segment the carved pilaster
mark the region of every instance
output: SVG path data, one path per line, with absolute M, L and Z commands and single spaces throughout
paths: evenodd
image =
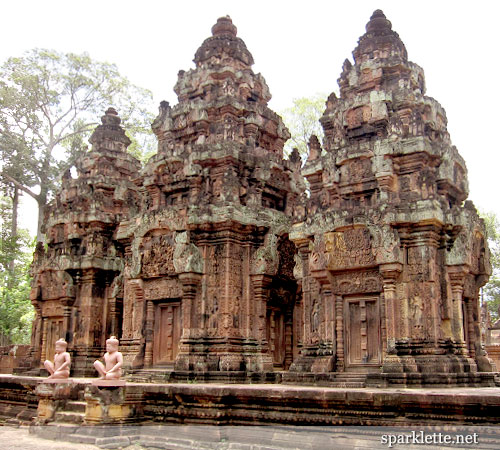
M 448 315 L 451 322 L 451 329 L 453 340 L 464 343 L 465 341 L 465 336 L 463 312 L 463 296 L 466 277 L 469 271 L 466 266 L 450 266 L 448 269 L 448 274 L 450 281 L 452 296 L 452 302 L 447 302 L 446 306 L 448 310 Z
M 41 359 L 41 352 L 43 328 L 43 322 L 41 314 L 41 309 L 38 302 L 35 306 L 35 320 L 33 324 L 31 343 L 32 349 L 31 351 L 35 353 L 35 358 L 40 357 Z
M 256 334 L 257 339 L 263 342 L 266 340 L 266 313 L 267 301 L 269 293 L 268 288 L 272 281 L 272 277 L 264 274 L 254 274 L 250 276 L 252 283 L 255 298 Z
M 383 279 L 383 285 L 385 310 L 387 345 L 387 353 L 395 353 L 395 343 L 396 339 L 402 336 L 402 330 L 399 329 L 401 309 L 396 292 L 396 282 L 402 271 L 402 264 L 398 263 L 382 264 L 379 269 Z
M 72 307 L 65 302 L 62 303 L 64 304 L 63 311 L 63 331 L 64 337 L 66 341 L 67 342 L 71 344 L 73 339 L 72 338 L 72 334 L 70 329 L 71 323 L 71 315 Z
M 183 294 L 182 303 L 183 329 L 183 335 L 186 336 L 186 331 L 188 334 L 192 327 L 191 320 L 193 304 L 202 278 L 202 274 L 193 272 L 187 272 L 179 274 L 179 280 L 182 285 Z
M 120 335 L 119 330 L 119 300 L 116 298 L 111 298 L 109 301 L 110 326 L 110 335 L 118 336 Z
M 390 201 L 392 193 L 394 192 L 396 183 L 395 179 L 395 175 L 390 173 L 384 172 L 377 174 L 376 178 L 379 186 L 380 192 L 380 201 Z
M 474 335 L 475 327 L 475 323 L 473 311 L 473 299 L 468 299 L 465 304 L 466 308 L 465 308 L 467 316 L 468 336 L 467 345 L 470 358 L 476 358 L 475 337 L 475 333 Z
M 42 344 L 41 355 L 41 359 L 40 363 L 43 364 L 43 363 L 47 358 L 47 331 L 48 319 L 46 318 L 42 318 Z
M 291 313 L 285 317 L 285 354 L 284 367 L 286 371 L 290 366 L 293 361 L 293 344 L 292 340 L 293 336 L 292 337 L 293 329 L 293 318 Z
M 145 354 L 144 363 L 145 367 L 150 367 L 153 363 L 153 350 L 154 318 L 154 306 L 153 301 L 149 300 L 148 299 L 146 309 L 146 318 L 145 341 Z
M 336 364 L 338 372 L 343 372 L 345 369 L 344 359 L 345 361 L 344 348 L 343 329 L 344 325 L 343 320 L 343 297 L 339 295 L 335 297 L 336 323 Z

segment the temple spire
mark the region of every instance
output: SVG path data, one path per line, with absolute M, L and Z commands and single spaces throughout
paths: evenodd
M 387 19 L 382 10 L 379 9 L 375 10 L 366 26 L 366 31 L 369 33 L 386 32 L 390 32 L 392 28 L 391 22 Z
M 366 33 L 360 37 L 357 48 L 354 50 L 353 55 L 356 63 L 361 63 L 368 60 L 382 58 L 395 57 L 407 62 L 407 52 L 405 47 L 398 34 L 392 30 L 392 24 L 380 9 L 375 10 L 366 26 Z
M 216 24 L 212 27 L 211 31 L 213 36 L 218 36 L 229 35 L 235 37 L 237 36 L 237 28 L 232 22 L 231 18 L 227 15 L 218 19 Z

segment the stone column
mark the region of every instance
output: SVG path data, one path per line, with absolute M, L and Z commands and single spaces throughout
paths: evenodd
M 273 278 L 264 274 L 254 274 L 250 276 L 253 288 L 255 300 L 255 337 L 262 343 L 267 342 L 266 335 L 266 313 L 268 293 L 268 288 Z
M 294 243 L 298 249 L 298 254 L 302 261 L 302 294 L 303 292 L 302 301 L 302 317 L 301 322 L 303 326 L 302 331 L 302 346 L 310 344 L 310 320 L 306 317 L 310 312 L 311 303 L 310 296 L 310 284 L 309 261 L 311 251 L 309 247 L 310 243 L 310 239 L 301 239 L 299 240 L 294 240 Z
M 115 297 L 111 297 L 109 300 L 110 327 L 110 335 L 119 336 L 119 300 Z
M 34 354 L 34 365 L 41 357 L 42 346 L 43 326 L 43 320 L 41 314 L 41 309 L 38 302 L 34 305 L 35 309 L 35 319 L 33 324 L 32 337 L 31 342 L 32 350 L 31 350 Z
M 46 318 L 42 318 L 42 339 L 41 358 L 40 364 L 43 366 L 44 361 L 47 359 L 47 333 L 48 319 Z
M 94 327 L 93 321 L 96 316 L 95 306 L 96 302 L 94 298 L 94 292 L 93 292 L 96 280 L 97 270 L 93 269 L 85 270 L 81 278 L 80 301 L 80 311 L 81 315 L 79 319 L 80 332 L 78 333 L 81 337 L 82 341 L 74 343 L 84 348 L 89 349 L 94 345 L 94 337 L 93 333 Z
M 145 349 L 144 366 L 148 367 L 152 366 L 153 362 L 153 352 L 154 316 L 154 305 L 152 300 L 147 300 L 146 311 L 146 316 L 145 339 Z
M 396 292 L 396 281 L 399 277 L 402 271 L 402 264 L 398 263 L 391 263 L 387 264 L 382 264 L 379 269 L 383 279 L 383 289 L 385 304 L 386 332 L 387 334 L 387 353 L 391 354 L 395 352 L 395 340 L 402 335 L 402 331 L 400 328 L 400 314 L 401 310 Z
M 468 333 L 469 338 L 468 341 L 468 346 L 469 356 L 474 359 L 476 357 L 475 338 L 474 327 L 475 329 L 475 323 L 473 311 L 473 300 L 469 298 L 465 304 L 465 310 L 467 315 Z
M 182 285 L 183 294 L 182 303 L 183 327 L 183 337 L 188 337 L 190 334 L 192 326 L 191 320 L 193 303 L 195 299 L 197 291 L 200 285 L 203 274 L 192 272 L 179 273 L 179 280 Z
M 343 316 L 343 297 L 337 294 L 335 297 L 336 325 L 336 370 L 342 373 L 345 369 L 345 361 L 344 347 L 343 330 L 344 325 Z
M 467 266 L 449 266 L 448 271 L 452 294 L 452 302 L 450 310 L 451 330 L 452 336 L 454 340 L 464 345 L 465 347 L 465 336 L 463 312 L 463 297 L 465 281 L 468 271 Z
M 71 331 L 71 318 L 72 306 L 74 299 L 69 297 L 67 298 L 61 298 L 61 302 L 63 306 L 63 330 L 64 338 L 67 342 L 72 344 L 73 338 Z
M 285 316 L 285 356 L 284 367 L 286 371 L 289 368 L 293 361 L 293 341 L 292 343 L 293 335 L 293 316 L 292 311 L 288 311 Z

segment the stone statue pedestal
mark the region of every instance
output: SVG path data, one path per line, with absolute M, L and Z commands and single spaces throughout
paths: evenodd
M 77 388 L 77 384 L 68 379 L 51 379 L 49 380 L 45 380 L 38 385 L 35 391 L 38 401 L 37 417 L 38 423 L 43 424 L 54 420 L 56 412 L 63 409 L 68 400 L 75 396 L 75 389 Z
M 111 380 L 99 379 L 92 381 L 92 386 L 102 387 L 122 387 L 126 385 L 126 381 L 124 380 Z
M 74 382 L 71 379 L 67 378 L 63 379 L 44 379 L 42 382 L 42 384 L 70 384 Z
M 127 423 L 132 420 L 136 404 L 135 397 L 128 398 L 126 383 L 124 380 L 94 380 L 91 385 L 87 386 L 85 390 L 85 400 L 87 405 L 85 415 L 85 423 L 89 425 L 106 424 L 120 424 Z

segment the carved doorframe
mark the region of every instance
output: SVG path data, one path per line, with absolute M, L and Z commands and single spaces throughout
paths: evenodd
M 43 325 L 42 350 L 42 362 L 47 359 L 53 362 L 55 351 L 55 343 L 58 339 L 62 338 L 66 338 L 65 334 L 64 325 L 64 316 L 50 316 L 43 318 Z
M 174 363 L 179 350 L 180 339 L 182 334 L 182 303 L 180 298 L 174 298 L 170 299 L 165 299 L 155 300 L 153 303 L 154 312 L 152 362 L 153 365 L 169 365 Z M 171 355 L 169 359 L 167 355 Z
M 383 353 L 382 338 L 382 322 L 381 299 L 379 295 L 353 295 L 351 296 L 344 296 L 343 300 L 344 332 L 344 353 L 345 369 L 357 369 L 363 371 L 377 368 L 381 366 Z M 354 312 L 351 305 L 359 304 L 359 317 L 354 317 L 350 315 Z M 359 321 L 359 332 L 353 329 L 356 325 L 354 321 Z

